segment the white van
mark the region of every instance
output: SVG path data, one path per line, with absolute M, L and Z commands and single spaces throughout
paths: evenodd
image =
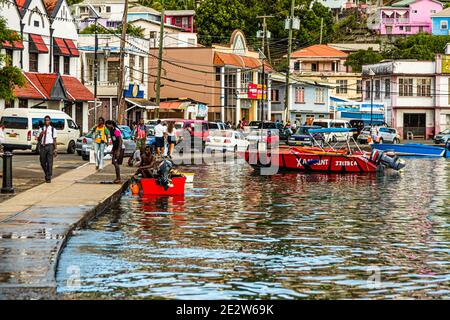
M 337 119 L 315 119 L 312 124 L 314 126 L 319 126 L 325 128 L 352 128 L 352 127 L 348 121 Z M 351 133 L 343 132 L 345 133 L 337 132 L 335 133 L 328 133 L 324 134 L 325 138 L 325 142 L 330 142 L 345 141 L 349 138 Z
M 3 127 L 4 135 L 4 141 L 3 145 L 5 150 L 31 150 L 36 153 L 38 129 L 43 126 L 43 120 L 46 115 L 50 116 L 52 124 L 57 131 L 57 139 L 58 151 L 66 151 L 69 153 L 75 153 L 75 143 L 80 135 L 79 128 L 69 115 L 64 112 L 58 110 L 44 109 L 12 108 L 6 108 L 3 112 L 0 122 L 0 126 Z

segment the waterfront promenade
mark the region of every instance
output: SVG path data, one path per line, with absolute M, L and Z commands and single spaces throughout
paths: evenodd
M 109 183 L 114 178 L 113 167 L 109 165 L 101 172 L 96 172 L 94 165 L 84 165 L 78 168 L 65 173 L 55 178 L 51 184 L 42 184 L 21 193 L 3 202 L 0 207 L 0 299 L 23 298 L 53 298 L 56 292 L 55 269 L 59 255 L 69 234 L 76 228 L 81 226 L 94 216 L 99 213 L 119 197 L 125 184 L 113 184 Z M 122 175 L 124 182 L 134 169 L 122 166 Z

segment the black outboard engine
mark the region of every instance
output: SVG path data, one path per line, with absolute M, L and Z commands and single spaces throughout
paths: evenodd
M 398 171 L 399 170 L 405 167 L 406 164 L 404 160 L 399 157 L 392 152 L 385 152 L 375 149 L 374 149 L 371 154 L 371 160 L 377 165 L 381 164 L 385 167 L 393 169 Z
M 170 183 L 169 175 L 170 171 L 173 167 L 173 163 L 169 160 L 165 159 L 158 165 L 157 174 L 157 181 L 159 185 L 163 186 L 164 190 L 168 190 Z

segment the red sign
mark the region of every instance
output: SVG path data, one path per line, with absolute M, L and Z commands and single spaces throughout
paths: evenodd
M 249 83 L 248 86 L 248 94 L 247 92 L 248 99 L 262 99 L 263 90 L 262 89 L 263 85 L 261 84 L 257 84 Z M 264 86 L 264 100 L 266 97 L 267 93 L 266 86 Z

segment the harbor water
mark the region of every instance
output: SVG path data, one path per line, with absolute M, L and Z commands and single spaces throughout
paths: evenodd
M 311 299 L 450 298 L 450 161 L 443 159 L 408 159 L 404 171 L 373 174 L 341 175 L 289 173 L 266 176 L 257 175 L 245 162 L 190 166 L 182 168 L 195 174 L 194 184 L 186 186 L 186 196 L 141 198 L 126 193 L 116 205 L 70 238 L 61 256 L 57 271 L 58 291 L 62 298 L 211 299 Z

